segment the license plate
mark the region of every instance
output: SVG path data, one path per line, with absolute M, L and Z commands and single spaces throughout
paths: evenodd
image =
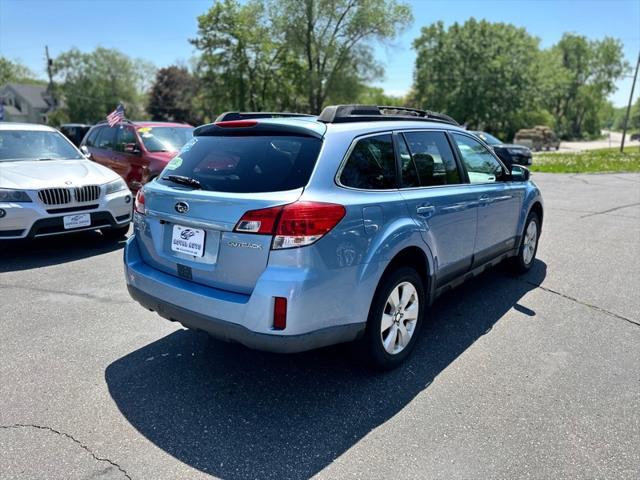
M 91 218 L 90 214 L 78 214 L 65 216 L 63 218 L 64 229 L 71 229 L 89 226 L 91 225 Z
M 171 247 L 172 251 L 191 255 L 201 257 L 204 255 L 205 238 L 205 230 L 175 225 L 174 224 L 173 229 Z

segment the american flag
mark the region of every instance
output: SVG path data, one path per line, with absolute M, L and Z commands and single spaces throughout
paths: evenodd
M 124 119 L 125 110 L 123 105 L 120 103 L 113 112 L 110 113 L 106 118 L 108 123 L 111 128 L 116 125 Z

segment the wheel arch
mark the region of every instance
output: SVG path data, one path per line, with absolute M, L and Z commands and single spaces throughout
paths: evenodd
M 533 212 L 537 214 L 540 224 L 540 229 L 542 229 L 544 211 L 543 213 L 543 207 L 540 201 L 536 200 L 537 201 L 534 201 L 529 210 L 529 212 L 527 215 L 528 218 L 529 213 Z
M 401 267 L 405 266 L 410 267 L 415 269 L 423 281 L 427 303 L 430 304 L 433 296 L 431 288 L 433 284 L 432 280 L 433 268 L 431 257 L 427 252 L 428 246 L 408 245 L 400 249 L 392 256 L 378 279 L 377 283 L 376 290 L 387 276 L 392 272 Z

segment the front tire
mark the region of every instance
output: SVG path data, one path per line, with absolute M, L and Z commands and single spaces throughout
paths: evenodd
M 110 240 L 116 241 L 126 237 L 129 230 L 130 225 L 128 224 L 125 226 L 106 229 L 101 229 L 102 234 L 105 239 Z
M 537 251 L 540 232 L 540 223 L 538 215 L 534 212 L 531 212 L 527 218 L 520 245 L 517 255 L 511 259 L 511 265 L 513 270 L 517 273 L 525 273 L 530 270 L 534 262 Z
M 384 277 L 377 289 L 369 313 L 365 335 L 362 341 L 368 363 L 376 369 L 385 370 L 390 370 L 400 365 L 412 352 L 422 324 L 426 305 L 423 281 L 414 268 L 406 267 L 401 267 Z

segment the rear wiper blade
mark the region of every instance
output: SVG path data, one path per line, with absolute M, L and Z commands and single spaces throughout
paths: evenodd
M 194 188 L 201 189 L 202 187 L 201 183 L 197 180 L 193 178 L 185 176 L 177 175 L 168 175 L 161 178 L 180 184 L 190 186 Z

